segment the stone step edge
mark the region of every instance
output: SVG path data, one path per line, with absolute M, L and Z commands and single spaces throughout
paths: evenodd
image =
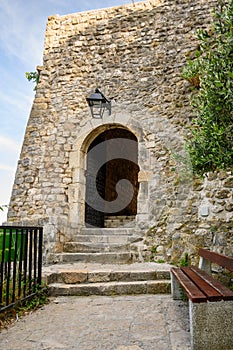
M 131 220 L 135 219 L 136 215 L 104 215 L 104 219 L 127 219 Z
M 103 271 L 104 270 L 99 271 L 77 270 L 70 271 L 62 270 L 57 272 L 53 272 L 47 275 L 45 278 L 47 284 L 58 283 L 71 284 L 92 283 L 115 282 L 131 282 L 136 281 L 159 280 L 170 280 L 170 271 L 148 271 L 144 270 L 136 271 L 132 271 L 128 270 L 124 271 L 109 271 L 111 270 Z
M 113 245 L 122 245 L 133 244 L 144 241 L 142 237 L 132 236 L 106 236 L 102 236 L 98 235 L 100 236 L 76 236 L 71 239 L 73 240 L 66 241 L 62 244 L 84 244 L 88 245 L 93 244 L 99 244 L 104 245 L 108 244 Z
M 72 236 L 72 241 L 75 241 L 76 238 L 77 242 L 79 239 L 85 239 L 92 238 L 101 239 L 99 238 L 106 239 L 111 239 L 117 237 L 115 238 L 120 238 L 127 239 L 125 238 L 132 239 L 142 239 L 144 238 L 140 235 L 132 234 L 107 234 L 103 235 L 99 234 L 79 234 L 79 233 Z
M 102 236 L 109 235 L 109 236 L 114 235 L 124 236 L 126 235 L 130 236 L 134 235 L 140 237 L 142 237 L 142 235 L 141 231 L 136 230 L 132 227 L 126 228 L 128 227 L 122 228 L 124 227 L 120 227 L 118 228 L 82 228 L 78 231 L 77 235 L 97 235 L 95 236 L 104 235 Z M 76 235 L 74 234 L 73 234 L 72 237 Z
M 86 244 L 85 242 L 80 243 L 76 242 L 68 242 L 70 243 L 65 243 L 63 247 L 63 253 L 121 253 L 123 249 L 125 252 L 130 251 L 130 243 L 117 244 L 113 243 L 90 243 Z
M 53 253 L 51 253 L 51 255 L 60 257 L 64 256 L 65 257 L 74 256 L 91 256 L 110 256 L 114 255 L 123 256 L 127 256 L 131 255 L 130 252 L 126 251 L 122 251 L 118 252 L 105 252 L 87 253 L 83 253 L 79 252 L 75 253 L 71 252 Z
M 157 281 L 151 280 L 153 281 L 144 281 L 122 282 L 115 282 L 82 284 L 72 285 L 74 284 L 69 284 L 55 283 L 48 286 L 48 291 L 50 296 L 79 296 L 100 295 L 111 296 L 115 295 L 132 294 L 171 294 L 171 284 L 170 280 Z
M 119 243 L 111 242 L 87 242 L 73 241 L 71 242 L 66 242 L 65 241 L 64 246 L 84 246 L 88 248 L 92 248 L 93 246 L 93 245 L 97 248 L 105 248 L 109 246 L 116 247 L 116 248 L 124 246 L 126 246 L 130 245 L 130 242 Z
M 116 244 L 129 243 L 141 241 L 143 240 L 143 238 L 135 235 L 130 235 L 132 236 L 126 235 L 120 235 L 116 236 L 112 235 L 103 235 L 105 236 L 97 235 L 77 235 L 71 238 L 73 239 L 65 242 L 66 243 L 84 243 L 82 242 L 89 243 L 102 243 L 106 244 L 107 243 Z
M 112 263 L 127 263 L 131 261 L 132 257 L 130 252 L 109 252 L 87 253 L 67 253 L 61 252 L 63 253 L 51 253 L 49 256 L 49 263 L 59 263 L 76 262 L 80 261 L 81 262 L 98 262 L 105 263 L 110 261 Z

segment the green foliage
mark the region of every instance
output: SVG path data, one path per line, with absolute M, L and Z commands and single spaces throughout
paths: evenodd
M 201 30 L 197 33 L 200 44 L 193 60 L 189 59 L 183 73 L 183 77 L 192 83 L 195 88 L 195 93 L 192 99 L 192 104 L 197 113 L 197 117 L 193 122 L 191 128 L 192 138 L 187 142 L 187 146 L 194 172 L 201 174 L 219 169 L 233 168 L 233 62 L 233 0 L 224 1 L 220 0 L 215 11 L 213 26 L 210 31 Z
M 48 291 L 47 286 L 44 284 L 43 288 L 41 290 L 41 287 L 38 287 L 37 292 L 37 294 L 30 299 L 23 303 L 22 304 L 20 308 L 19 315 L 20 316 L 26 311 L 34 310 L 32 311 L 34 311 L 43 306 L 49 302 Z
M 157 252 L 157 246 L 154 246 L 154 244 L 151 248 L 151 253 L 156 254 Z
M 25 236 L 19 235 L 18 238 L 17 247 L 16 244 L 16 233 L 14 229 L 11 236 L 11 247 L 10 244 L 10 230 L 8 229 L 6 230 L 5 239 L 5 243 L 4 256 L 2 256 L 3 239 L 4 235 L 3 231 L 4 230 L 0 229 L 0 262 L 8 262 L 9 260 L 9 251 L 11 251 L 10 257 L 10 261 L 14 261 L 15 258 L 18 262 L 20 258 L 21 253 L 22 255 L 24 254 L 25 240 Z
M 165 263 L 165 260 L 163 259 L 159 259 L 158 258 L 157 263 L 162 263 L 160 264 Z
M 187 251 L 184 255 L 184 257 L 180 259 L 180 265 L 181 267 L 185 267 L 189 265 L 189 259 Z
M 4 211 L 4 208 L 7 208 L 7 205 L 0 205 L 0 210 L 3 211 Z
M 27 81 L 31 81 L 31 80 L 36 84 L 34 88 L 34 92 L 35 91 L 37 90 L 37 86 L 39 82 L 39 76 L 38 72 L 26 72 L 26 74 L 25 74 L 27 79 L 29 80 Z
M 40 308 L 49 303 L 48 291 L 47 286 L 43 283 L 42 289 L 38 287 L 37 294 L 30 299 L 23 302 L 19 302 L 12 308 L 0 313 L 0 330 L 1 332 L 1 328 L 5 328 L 14 322 L 20 317 L 22 317 L 30 312 L 35 311 Z

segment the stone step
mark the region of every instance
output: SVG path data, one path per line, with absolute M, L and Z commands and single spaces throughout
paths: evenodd
M 135 223 L 135 216 L 105 216 L 104 221 L 104 226 L 107 228 L 127 227 L 134 227 Z
M 124 222 L 108 220 L 105 220 L 104 222 L 105 228 L 114 228 L 125 227 L 130 228 L 135 226 L 135 222 Z
M 79 242 L 66 242 L 63 247 L 63 251 L 65 252 L 76 253 L 80 252 L 81 253 L 89 252 L 90 253 L 106 252 L 110 252 L 123 251 L 121 250 L 127 251 L 129 247 L 129 244 L 105 243 Z
M 105 216 L 104 221 L 105 227 L 111 227 L 115 228 L 119 227 L 117 225 L 121 226 L 132 227 L 135 223 L 135 216 Z
M 114 220 L 129 221 L 135 220 L 135 215 L 105 215 L 104 219 L 107 220 Z
M 47 284 L 58 283 L 71 284 L 84 283 L 88 283 L 117 282 L 141 281 L 156 280 L 170 280 L 170 272 L 167 270 L 142 270 L 140 269 L 131 271 L 130 268 L 123 270 L 119 268 L 112 269 L 108 267 L 104 269 L 103 267 L 99 268 L 93 268 L 89 270 L 84 268 L 79 270 L 74 269 L 74 270 L 65 269 L 65 265 L 62 269 L 62 266 L 59 270 L 51 271 L 45 278 Z
M 108 282 L 90 283 L 72 284 L 54 283 L 49 285 L 49 294 L 52 296 L 70 296 L 74 295 L 78 296 L 101 295 L 110 296 L 115 295 L 134 294 L 169 294 L 171 289 L 170 284 L 170 280 L 149 280 L 147 281 Z
M 134 228 L 100 228 L 94 227 L 96 228 L 81 228 L 78 234 L 79 235 L 91 235 L 112 236 L 110 235 L 119 236 L 123 235 L 132 236 L 136 236 L 140 237 L 142 235 L 141 231 L 134 230 L 136 229 Z
M 69 263 L 80 262 L 93 263 L 122 264 L 131 262 L 131 256 L 130 252 L 125 252 L 120 251 L 122 252 L 109 252 L 87 253 L 58 253 L 50 254 L 49 259 L 50 263 Z
M 88 243 L 86 242 L 97 243 L 109 243 L 126 244 L 130 242 L 130 243 L 135 241 L 142 240 L 142 238 L 135 235 L 125 235 L 127 234 L 121 235 L 112 235 L 114 234 L 108 235 L 99 235 L 91 234 L 87 235 L 82 234 L 78 235 L 75 235 L 73 239 L 73 241 L 82 243 L 80 242 Z
M 153 294 L 170 293 L 170 270 L 171 266 L 168 264 L 160 264 L 151 262 L 151 263 L 114 264 L 81 263 L 59 264 L 51 265 L 43 267 L 43 278 L 49 286 L 49 294 L 53 296 L 66 295 L 77 295 L 81 296 L 96 295 L 109 295 L 132 294 Z

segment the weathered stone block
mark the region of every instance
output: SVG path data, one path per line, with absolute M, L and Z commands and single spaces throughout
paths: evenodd
M 85 271 L 63 271 L 61 274 L 61 276 L 63 283 L 68 284 L 70 284 L 83 283 L 87 281 L 87 271 L 83 270 Z

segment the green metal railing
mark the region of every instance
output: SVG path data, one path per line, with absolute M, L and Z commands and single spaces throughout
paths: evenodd
M 43 227 L 32 227 L 10 226 L 0 226 L 0 312 L 12 306 L 17 302 L 30 297 L 35 294 L 41 285 L 42 271 L 42 251 L 43 231 Z

